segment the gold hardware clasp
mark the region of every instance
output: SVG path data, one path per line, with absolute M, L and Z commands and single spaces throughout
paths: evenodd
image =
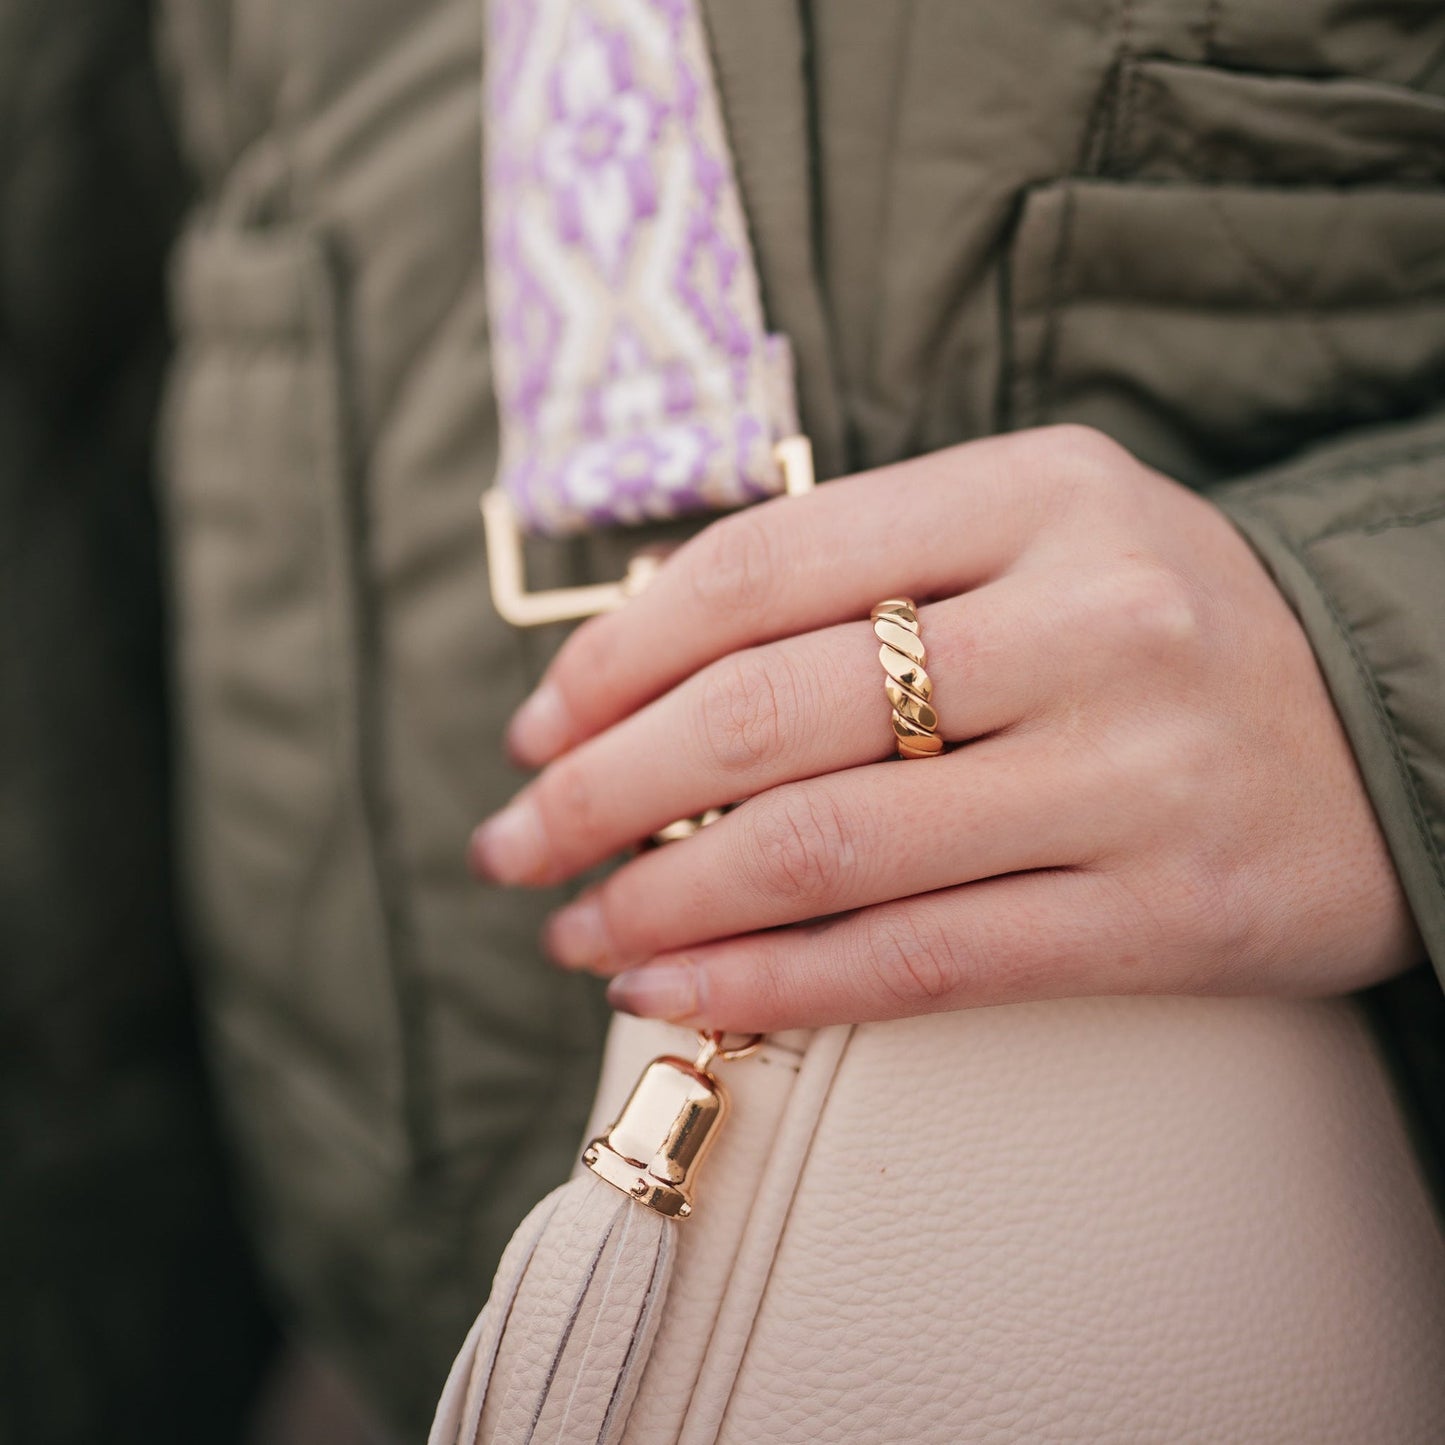
M 692 1190 L 700 1166 L 729 1110 L 728 1093 L 708 1069 L 715 1061 L 743 1058 L 761 1046 L 761 1035 L 754 1035 L 737 1048 L 724 1048 L 722 1034 L 699 1034 L 700 1052 L 694 1064 L 671 1054 L 654 1059 L 645 1069 L 615 1121 L 603 1134 L 588 1143 L 582 1162 L 597 1175 L 639 1203 L 670 1217 L 687 1218 L 693 1211 Z
M 531 592 L 526 586 L 521 527 L 515 510 L 504 489 L 494 484 L 481 499 L 492 599 L 497 612 L 512 626 L 527 627 L 575 620 L 615 610 L 642 589 L 660 564 L 657 554 L 645 552 L 634 558 L 624 578 L 611 582 Z M 814 475 L 811 445 L 806 436 L 798 435 L 779 441 L 773 450 L 783 474 L 786 495 L 800 496 L 814 489 Z

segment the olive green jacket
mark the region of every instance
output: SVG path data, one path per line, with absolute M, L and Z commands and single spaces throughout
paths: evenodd
M 158 88 L 146 0 L 0 0 L 0 1305 L 0 1442 L 11 1445 L 153 1445 L 175 1440 L 176 1419 L 210 1418 L 209 1445 L 238 1445 L 247 1401 L 271 1347 L 269 1327 L 233 1211 L 203 1070 L 170 889 L 159 573 L 151 467 L 154 409 L 166 352 L 162 302 L 164 260 L 185 199 L 185 179 Z
M 477 0 L 173 0 L 166 39 L 186 137 L 205 194 L 177 254 L 173 289 L 180 336 L 166 425 L 184 768 L 185 851 L 223 1080 L 249 1165 L 258 1231 L 309 1329 L 344 1351 L 392 1414 L 416 1428 L 513 1222 L 569 1165 L 590 1092 L 604 1016 L 594 989 L 541 963 L 534 934 L 551 899 L 478 888 L 462 869 L 468 829 L 518 784 L 499 757 L 500 728 L 558 638 L 512 631 L 490 612 L 475 506 L 496 458 L 479 243 Z M 1410 0 L 704 0 L 716 66 L 770 317 L 797 350 L 803 413 L 825 477 L 1003 429 L 1071 419 L 1100 427 L 1167 472 L 1216 495 L 1272 569 L 1315 644 L 1430 950 L 1445 958 L 1445 6 Z M 604 575 L 636 537 L 536 546 L 540 580 Z

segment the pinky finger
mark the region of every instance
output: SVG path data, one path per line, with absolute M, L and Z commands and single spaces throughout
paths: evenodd
M 976 1006 L 1104 993 L 1148 993 L 1184 987 L 1167 967 L 1148 969 L 1148 947 L 1138 936 L 1139 921 L 1104 875 L 1079 869 L 1056 869 L 1008 875 L 890 902 L 803 927 L 753 934 L 657 958 L 614 978 L 607 993 L 612 1005 L 627 1012 L 719 1029 L 753 1032 L 888 1019 Z

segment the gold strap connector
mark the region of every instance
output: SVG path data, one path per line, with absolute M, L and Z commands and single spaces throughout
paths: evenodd
M 633 559 L 624 578 L 611 582 L 531 592 L 526 586 L 522 531 L 516 511 L 503 488 L 494 485 L 481 498 L 492 599 L 499 616 L 514 626 L 527 627 L 577 620 L 617 609 L 644 587 L 660 563 L 656 553 L 642 553 Z M 773 450 L 783 474 L 786 495 L 803 495 L 815 487 L 811 446 L 806 436 L 798 435 L 780 441 Z
M 700 1166 L 730 1108 L 728 1093 L 712 1072 L 715 1063 L 748 1058 L 764 1042 L 761 1034 L 746 1035 L 737 1046 L 728 1047 L 722 1032 L 698 1033 L 700 1052 L 693 1064 L 672 1054 L 656 1058 L 647 1066 L 613 1124 L 589 1143 L 581 1159 L 588 1169 L 639 1203 L 663 1215 L 680 1219 L 690 1217 L 694 1207 L 692 1193 Z

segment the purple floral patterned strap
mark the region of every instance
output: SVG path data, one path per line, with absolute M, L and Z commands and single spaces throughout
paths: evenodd
M 785 337 L 765 332 L 756 273 L 696 0 L 487 0 L 488 41 L 485 92 L 485 237 L 494 380 L 501 422 L 500 479 L 528 529 L 554 534 L 736 506 L 783 490 L 772 444 L 797 430 L 791 353 Z

